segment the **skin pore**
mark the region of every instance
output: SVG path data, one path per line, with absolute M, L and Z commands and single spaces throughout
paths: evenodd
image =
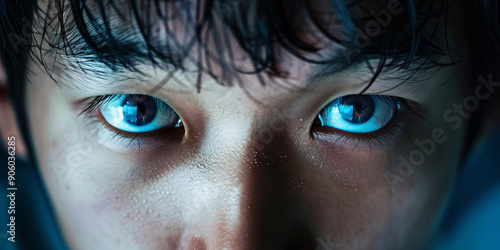
M 327 67 L 306 62 L 279 48 L 279 68 L 286 76 L 267 74 L 238 74 L 242 87 L 235 82 L 232 87 L 222 86 L 208 74 L 203 72 L 201 90 L 197 89 L 198 72 L 187 62 L 186 71 L 175 71 L 171 79 L 155 91 L 151 91 L 172 72 L 166 69 L 141 63 L 142 74 L 124 69 L 117 73 L 97 63 L 90 65 L 99 69 L 99 74 L 73 67 L 75 58 L 56 57 L 58 65 L 70 65 L 51 76 L 33 60 L 29 65 L 27 96 L 29 121 L 38 164 L 66 241 L 71 249 L 289 249 L 313 249 L 324 241 L 340 249 L 419 249 L 432 236 L 461 159 L 466 125 L 452 130 L 442 115 L 455 103 L 462 103 L 469 81 L 466 62 L 419 71 L 408 81 L 401 83 L 410 70 L 385 70 L 364 94 L 392 96 L 407 100 L 411 109 L 403 106 L 386 126 L 370 135 L 352 133 L 318 125 L 318 114 L 333 101 L 341 97 L 360 94 L 374 75 L 366 63 L 354 63 L 333 72 Z M 97 108 L 90 113 L 81 113 L 95 97 L 112 94 L 150 95 L 166 103 L 182 120 L 182 127 L 163 128 L 138 135 L 121 131 L 109 123 Z M 387 178 L 387 172 L 398 173 L 401 163 L 400 156 L 407 158 L 417 147 L 413 141 L 431 138 L 435 128 L 444 129 L 446 137 L 413 173 L 394 185 Z M 242 67 L 253 67 L 242 50 L 234 49 L 236 58 Z M 318 56 L 336 54 L 341 60 L 345 60 L 334 44 Z M 231 46 L 238 49 L 238 43 L 231 37 Z M 453 37 L 452 41 L 461 41 L 461 37 Z M 465 46 L 457 42 L 454 47 Z

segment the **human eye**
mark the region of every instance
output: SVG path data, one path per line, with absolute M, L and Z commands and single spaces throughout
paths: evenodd
M 136 152 L 147 148 L 151 148 L 173 143 L 175 144 L 181 142 L 186 132 L 183 121 L 173 108 L 166 103 L 169 103 L 153 96 L 137 94 L 109 94 L 85 98 L 74 103 L 74 108 L 80 112 L 78 117 L 91 137 L 96 139 L 96 142 L 101 144 L 117 152 Z
M 319 123 L 324 127 L 328 127 L 342 131 L 359 134 L 370 133 L 377 131 L 385 127 L 394 117 L 401 107 L 397 98 L 377 95 L 349 95 L 338 98 L 331 102 L 319 112 L 318 117 Z
M 125 94 L 121 95 L 111 95 L 103 101 L 102 99 L 98 109 L 105 121 L 111 126 L 118 130 L 130 133 L 141 133 L 148 132 L 168 127 L 172 128 L 181 126 L 181 120 L 174 110 L 164 102 L 157 98 L 148 95 L 130 94 Z
M 317 114 L 311 131 L 314 138 L 334 144 L 339 144 L 355 148 L 359 146 L 366 145 L 371 149 L 375 146 L 379 146 L 383 148 L 392 147 L 412 130 L 419 119 L 426 117 L 427 111 L 419 104 L 413 101 L 398 97 L 385 95 L 367 95 L 346 95 L 329 102 Z M 364 145 L 359 143 L 364 141 Z

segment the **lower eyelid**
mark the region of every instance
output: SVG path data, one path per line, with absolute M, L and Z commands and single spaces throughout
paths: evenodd
M 378 135 L 364 135 L 338 131 L 331 131 L 335 129 L 321 127 L 317 128 L 312 131 L 312 139 L 328 145 L 335 145 L 354 150 L 362 150 L 385 149 L 392 149 L 402 140 L 403 134 L 403 124 L 399 124 L 390 128 L 390 130 L 382 133 L 378 133 Z
M 98 109 L 95 113 L 84 118 L 84 124 L 86 128 L 96 140 L 96 142 L 116 152 L 135 152 L 165 145 L 167 143 L 179 144 L 182 142 L 185 132 L 183 127 L 162 130 L 162 129 L 146 132 L 136 133 L 132 133 L 120 130 L 109 124 L 104 118 Z
M 123 131 L 118 131 L 106 122 L 103 118 L 99 118 L 99 114 L 94 115 L 86 118 L 86 124 L 87 129 L 95 139 L 97 143 L 102 145 L 116 152 L 135 152 L 142 149 L 152 146 L 152 142 L 146 142 L 146 139 L 139 135 L 133 137 L 129 135 L 124 135 Z
M 350 148 L 359 148 L 360 144 L 368 146 L 370 150 L 374 147 L 390 148 L 397 144 L 402 139 L 408 118 L 407 111 L 403 106 L 400 110 L 396 110 L 393 118 L 390 122 L 380 129 L 376 131 L 368 133 L 356 133 L 348 132 L 329 127 L 313 126 L 311 129 L 311 135 L 312 139 L 322 141 L 331 144 L 341 145 Z

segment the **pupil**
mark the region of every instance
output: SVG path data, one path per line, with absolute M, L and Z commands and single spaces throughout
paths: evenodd
M 122 104 L 123 108 L 123 115 L 125 121 L 132 125 L 141 126 L 149 124 L 156 116 L 157 112 L 157 106 L 155 101 L 153 97 L 142 95 L 129 95 L 124 100 Z
M 371 96 L 347 96 L 342 98 L 338 107 L 339 112 L 344 120 L 357 124 L 361 124 L 369 120 L 373 116 L 375 109 L 375 102 Z

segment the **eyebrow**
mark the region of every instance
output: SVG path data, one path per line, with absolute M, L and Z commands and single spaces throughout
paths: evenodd
M 106 46 L 98 48 L 92 48 L 77 30 L 67 30 L 73 33 L 71 43 L 66 45 L 66 50 L 70 53 L 63 53 L 64 57 L 62 58 L 63 70 L 68 69 L 76 75 L 81 75 L 89 80 L 84 81 L 86 86 L 84 87 L 100 89 L 104 87 L 111 88 L 121 80 L 133 78 L 146 81 L 145 73 L 140 68 L 143 66 L 157 66 L 163 69 L 174 72 L 180 68 L 178 64 L 184 59 L 184 54 L 179 51 L 169 49 L 170 55 L 164 54 L 160 58 L 156 55 L 150 52 L 146 44 L 138 39 L 133 32 L 121 39 L 118 45 L 114 50 L 115 53 L 106 53 L 110 48 L 105 37 L 99 37 L 92 42 Z M 64 83 L 72 87 L 78 87 L 78 81 Z M 105 81 L 106 86 L 102 85 Z M 106 79 L 111 78 L 112 80 Z
M 106 38 L 100 37 L 93 42 L 96 44 L 102 44 L 102 47 L 94 48 L 80 35 L 75 39 L 77 41 L 72 46 L 71 51 L 76 52 L 69 55 L 71 57 L 77 60 L 80 66 L 93 66 L 97 63 L 108 67 L 114 71 L 120 71 L 120 69 L 125 68 L 130 70 L 134 69 L 135 64 L 146 64 L 146 62 L 154 64 L 162 64 L 175 67 L 178 67 L 176 61 L 182 61 L 185 56 L 182 52 L 175 50 L 171 47 L 165 51 L 160 52 L 151 50 L 146 43 L 134 37 L 135 33 L 131 33 L 127 38 L 122 39 L 114 44 L 109 44 L 110 41 Z M 165 48 L 171 44 L 165 44 Z
M 180 81 L 174 75 L 179 69 L 174 67 L 164 68 L 168 75 L 155 82 L 139 71 L 122 66 L 117 68 L 117 70 L 111 70 L 106 73 L 112 80 L 104 80 L 93 79 L 85 72 L 78 72 L 84 74 L 89 79 L 85 81 L 85 87 L 89 88 L 100 89 L 104 88 L 109 89 L 123 87 L 125 79 L 134 79 L 138 82 L 142 82 L 145 85 L 149 85 L 148 92 L 154 93 L 159 90 L 170 81 Z M 362 65 L 363 63 L 367 63 L 365 55 L 359 54 L 353 54 L 349 52 L 347 48 L 341 48 L 334 52 L 325 63 L 317 65 L 306 78 L 306 83 L 305 88 L 313 88 L 316 86 L 324 84 L 330 78 Z M 107 68 L 106 64 L 98 60 L 86 60 L 79 63 L 86 64 L 87 70 L 95 74 L 97 69 L 102 68 Z M 397 73 L 399 84 L 394 84 L 393 81 L 385 86 L 388 89 L 407 86 L 411 81 L 406 80 L 402 77 L 400 72 Z M 151 65 L 148 57 L 143 55 L 141 66 L 147 66 Z M 92 52 L 87 52 L 87 59 L 96 57 Z M 65 84 L 79 87 L 77 82 L 71 81 Z M 369 71 L 362 70 L 361 75 L 368 75 Z M 139 46 L 131 41 L 126 41 L 132 46 Z M 363 82 L 361 86 L 366 86 L 368 82 Z M 419 87 L 424 87 L 425 84 L 419 84 Z M 387 72 L 383 72 L 382 75 L 386 75 Z M 417 71 L 419 69 L 410 69 Z M 369 69 L 371 70 L 373 74 L 373 69 Z M 405 69 L 407 72 L 409 69 Z M 416 81 L 417 83 L 422 81 Z

